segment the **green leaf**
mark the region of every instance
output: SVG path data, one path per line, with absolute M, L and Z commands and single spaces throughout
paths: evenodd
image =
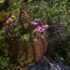
M 29 3 L 33 1 L 34 0 L 28 0 Z
M 21 36 L 21 40 L 22 40 L 25 41 L 23 40 L 29 41 L 29 37 L 30 39 L 29 34 L 25 34 Z

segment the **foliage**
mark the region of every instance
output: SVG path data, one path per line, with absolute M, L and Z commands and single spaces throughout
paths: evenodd
M 30 17 L 29 16 L 30 20 L 38 21 L 36 22 L 40 23 L 41 20 L 42 23 L 46 23 L 46 21 L 48 25 L 49 24 L 48 34 L 49 44 L 48 46 L 50 50 L 48 51 L 50 54 L 53 53 L 53 55 L 56 53 L 60 54 L 62 57 L 66 59 L 66 64 L 70 65 L 70 49 L 69 51 L 70 47 L 70 19 L 69 21 L 70 14 L 69 16 L 70 10 L 67 10 L 69 5 L 68 1 L 66 0 L 46 0 L 48 1 L 44 0 L 27 0 L 27 2 L 23 0 L 9 0 L 9 1 L 7 0 L 7 3 L 9 3 L 8 8 L 6 8 L 6 10 L 1 8 L 5 7 L 4 4 L 4 3 L 6 0 L 3 3 L 3 0 L 1 0 L 0 3 L 0 24 L 1 22 L 0 27 L 1 29 L 0 30 L 0 60 L 1 70 L 6 70 L 6 69 L 8 70 L 9 67 L 8 67 L 10 56 L 9 58 L 8 53 L 9 45 L 5 43 L 5 39 L 4 38 L 6 34 L 5 35 L 5 31 L 6 27 L 4 30 L 4 28 L 2 29 L 1 27 L 4 27 L 5 26 L 9 28 L 8 30 L 12 30 L 13 35 L 12 36 L 15 40 L 15 38 L 18 39 L 25 41 L 25 40 L 28 41 L 29 41 L 31 37 L 30 38 L 31 34 L 33 35 L 31 36 L 36 36 L 35 34 L 37 33 L 38 35 L 37 31 L 36 33 L 33 27 L 35 26 L 33 25 L 31 25 L 31 27 L 32 29 L 30 29 L 30 33 L 31 31 L 33 32 L 31 33 L 29 35 L 29 31 L 27 34 L 27 30 L 29 29 L 25 28 L 27 29 L 24 29 L 25 25 L 22 25 L 24 24 L 22 23 L 26 21 L 21 19 L 25 18 L 21 16 L 24 15 L 20 12 L 22 12 L 22 10 L 26 9 Z M 14 22 L 10 22 L 11 25 L 8 27 L 9 24 L 5 24 L 7 23 L 5 22 L 7 18 L 11 18 Z M 15 15 L 15 18 L 10 17 L 12 16 L 9 17 L 9 16 L 11 13 L 14 17 Z M 13 66 L 16 67 L 16 66 L 17 65 Z M 22 20 L 23 22 L 21 22 Z M 18 23 L 18 27 L 17 25 Z M 27 28 L 27 25 L 26 26 Z
M 29 41 L 29 34 L 23 34 L 25 35 L 21 36 L 21 40 L 22 40 L 25 41 L 23 40 Z

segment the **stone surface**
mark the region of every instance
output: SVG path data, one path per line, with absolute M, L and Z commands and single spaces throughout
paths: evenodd
M 70 67 L 66 66 L 62 63 L 50 63 L 47 58 L 44 57 L 34 65 L 30 67 L 28 67 L 28 70 L 70 70 Z

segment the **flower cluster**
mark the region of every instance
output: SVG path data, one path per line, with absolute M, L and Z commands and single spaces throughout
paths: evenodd
M 48 27 L 48 25 L 47 24 L 43 24 L 39 25 L 39 23 L 35 21 L 31 21 L 31 25 L 32 24 L 36 26 L 35 31 L 39 32 L 40 33 L 44 32 Z
M 14 18 L 16 18 L 16 16 L 14 15 L 12 15 L 6 19 L 6 23 L 10 23 L 14 22 Z
M 31 27 L 28 27 L 32 30 L 30 32 L 27 30 L 26 29 L 24 26 L 25 31 L 28 31 L 21 36 L 21 40 L 24 40 L 29 41 L 30 39 L 37 40 L 35 39 L 42 37 L 40 38 L 44 38 L 44 33 L 43 32 L 49 27 L 48 24 L 44 23 L 40 23 L 40 22 L 33 20 L 35 21 L 31 21 L 31 23 L 30 21 Z

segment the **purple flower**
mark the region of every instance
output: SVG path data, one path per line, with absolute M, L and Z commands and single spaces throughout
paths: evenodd
M 43 28 L 41 29 L 40 29 L 39 33 L 40 31 L 40 33 L 45 31 L 45 29 Z
M 36 31 L 41 33 L 42 32 L 46 29 L 41 27 L 42 26 L 37 26 L 36 29 Z
M 37 25 L 38 23 L 35 21 L 31 21 L 31 24 Z
M 6 21 L 6 23 L 9 23 L 14 21 L 13 18 L 9 17 Z

